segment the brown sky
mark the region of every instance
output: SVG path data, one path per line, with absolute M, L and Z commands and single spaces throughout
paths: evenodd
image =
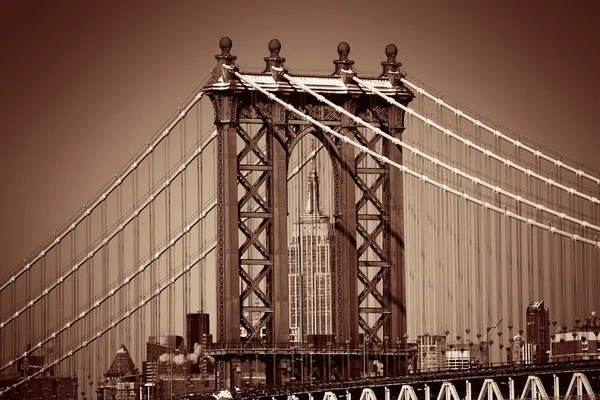
M 452 98 L 528 138 L 600 170 L 597 153 L 600 142 L 597 131 L 600 91 L 597 19 L 600 6 L 594 1 L 561 2 L 535 1 L 304 1 L 216 2 L 194 1 L 164 2 L 42 2 L 0 6 L 0 114 L 2 141 L 0 148 L 0 276 L 9 272 L 57 229 L 106 183 L 165 121 L 214 65 L 220 37 L 227 35 L 233 39 L 233 52 L 242 68 L 260 70 L 269 39 L 280 38 L 288 65 L 297 70 L 330 73 L 338 42 L 347 41 L 352 49 L 350 57 L 359 71 L 379 71 L 387 43 L 397 43 L 406 71 Z

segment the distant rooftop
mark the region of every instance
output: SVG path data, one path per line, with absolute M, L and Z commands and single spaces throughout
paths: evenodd
M 110 367 L 105 375 L 108 378 L 116 378 L 125 377 L 136 376 L 139 372 L 132 359 L 125 345 L 122 345 L 120 349 L 116 353 L 115 357 Z

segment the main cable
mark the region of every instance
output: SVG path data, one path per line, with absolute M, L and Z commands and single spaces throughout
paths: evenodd
M 66 359 L 76 354 L 81 350 L 87 348 L 88 345 L 93 343 L 105 334 L 109 332 L 121 323 L 146 305 L 151 300 L 158 296 L 165 290 L 173 285 L 177 280 L 190 271 L 192 267 L 211 253 L 216 247 L 216 241 L 213 239 L 209 248 L 198 254 L 185 266 L 181 270 L 178 274 L 169 279 L 164 279 L 163 282 L 167 282 L 166 286 L 161 286 L 159 282 L 150 292 L 151 294 L 146 298 L 142 298 L 137 305 L 131 308 L 131 304 L 122 316 L 113 321 L 105 328 L 97 332 L 90 340 L 84 341 L 73 349 L 64 354 L 52 362 L 45 365 L 37 371 L 18 381 L 12 385 L 0 391 L 1 396 L 27 382 L 39 375 L 46 373 L 50 369 L 56 366 Z
M 14 283 L 20 276 L 26 272 L 41 259 L 52 249 L 61 242 L 64 236 L 71 232 L 92 213 L 92 211 L 105 201 L 108 197 L 138 166 L 152 151 L 160 142 L 168 136 L 171 131 L 185 116 L 190 109 L 199 101 L 203 98 L 204 93 L 199 91 L 193 98 L 167 127 L 163 131 L 153 143 L 148 145 L 148 149 L 126 169 L 122 176 L 118 177 L 113 184 L 96 199 L 89 207 L 85 207 L 84 212 L 61 233 L 54 235 L 54 240 L 36 256 L 31 260 L 19 271 L 0 287 L 0 294 L 8 287 Z
M 148 259 L 144 262 L 131 274 L 122 274 L 127 275 L 124 280 L 109 290 L 107 294 L 94 302 L 92 300 L 88 303 L 87 310 L 83 311 L 71 321 L 67 323 L 62 327 L 37 343 L 31 350 L 27 350 L 17 357 L 0 367 L 0 372 L 14 365 L 14 363 L 30 355 L 35 351 L 51 341 L 70 328 L 76 323 L 84 318 L 93 311 L 97 309 L 105 302 L 130 283 L 135 278 L 143 272 L 157 260 L 166 252 L 173 248 L 173 246 L 195 226 L 207 216 L 217 205 L 217 201 L 213 198 L 196 217 L 191 219 L 188 223 L 180 227 L 181 232 L 169 240 L 165 241 L 166 245 L 163 249 L 156 250 L 154 254 L 150 254 Z
M 86 250 L 87 254 L 79 257 L 79 261 L 71 263 L 69 271 L 64 275 L 59 277 L 56 282 L 47 287 L 34 299 L 30 299 L 24 307 L 13 314 L 6 320 L 0 323 L 0 329 L 4 328 L 10 323 L 19 317 L 23 312 L 32 307 L 61 284 L 71 275 L 75 273 L 78 269 L 88 261 L 92 259 L 95 254 L 103 248 L 132 221 L 139 216 L 140 212 L 146 208 L 163 190 L 167 189 L 170 185 L 186 168 L 217 136 L 217 131 L 213 130 L 210 134 L 207 134 L 208 138 L 206 142 L 199 145 L 189 158 L 183 162 L 171 176 L 167 178 L 163 184 L 142 203 L 140 207 L 135 207 L 126 220 L 118 225 L 109 235 L 99 239 L 99 243 L 96 247 L 91 249 L 88 247 Z M 148 152 L 153 151 L 150 147 Z
M 337 132 L 306 114 L 287 103 L 263 88 L 251 78 L 235 71 L 235 75 L 252 87 L 283 106 L 289 111 L 341 140 L 366 153 L 378 159 L 382 162 L 390 165 L 423 181 L 464 199 L 475 203 L 487 209 L 492 210 L 504 215 L 549 231 L 577 241 L 581 241 L 590 245 L 600 248 L 600 242 L 593 241 L 579 236 L 533 220 L 525 218 L 519 215 L 475 198 L 431 179 L 387 158 L 384 156 L 360 144 Z M 399 142 L 399 139 L 394 138 L 395 142 Z M 419 151 L 414 149 L 416 154 Z
M 471 122 L 476 126 L 478 126 L 491 133 L 495 136 L 499 137 L 515 146 L 523 149 L 535 156 L 550 162 L 560 168 L 563 168 L 572 172 L 579 176 L 584 177 L 600 185 L 600 178 L 594 176 L 587 173 L 581 169 L 573 167 L 559 160 L 545 154 L 526 145 L 515 139 L 513 139 L 496 129 L 494 129 L 485 124 L 479 119 L 474 118 L 460 110 L 450 105 L 443 100 L 429 93 L 419 86 L 409 81 L 405 77 L 400 80 L 406 85 L 416 90 L 418 94 L 422 95 L 430 99 L 439 105 L 453 112 L 457 115 Z
M 586 221 L 558 212 L 543 205 L 521 197 L 492 184 L 470 175 L 455 167 L 454 168 L 436 158 L 430 156 L 414 147 L 410 146 L 398 139 L 384 132 L 378 128 L 347 111 L 341 107 L 335 104 L 286 73 L 283 76 L 293 84 L 312 95 L 320 101 L 330 106 L 339 112 L 347 116 L 356 122 L 370 129 L 375 133 L 385 137 L 393 143 L 443 168 L 484 187 L 511 198 L 520 203 L 525 204 L 561 218 L 600 232 L 600 226 L 595 225 Z M 443 128 L 426 118 L 426 124 L 438 127 L 444 132 Z M 407 107 L 409 115 L 413 115 L 420 116 L 411 109 Z M 354 77 L 353 79 L 364 86 L 366 85 L 361 79 Z

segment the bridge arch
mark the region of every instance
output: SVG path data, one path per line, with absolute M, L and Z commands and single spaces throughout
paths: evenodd
M 441 387 L 437 397 L 437 400 L 461 400 L 456 388 L 451 382 L 444 382 Z
M 535 399 L 538 398 L 548 398 L 547 393 L 540 378 L 536 376 L 529 376 L 527 380 L 523 391 L 520 397 L 520 400 L 524 400 L 527 398 Z M 531 394 L 531 396 L 528 395 Z
M 574 393 L 579 399 L 582 395 L 587 395 L 590 400 L 595 400 L 596 398 L 595 394 L 585 374 L 578 372 L 574 373 L 566 393 L 565 394 L 565 400 L 571 400 Z
M 418 400 L 416 393 L 413 387 L 409 385 L 402 385 L 399 395 L 397 399 L 398 400 Z
M 374 392 L 371 388 L 364 388 L 362 392 L 360 398 L 360 400 L 377 400 L 377 398 Z
M 504 400 L 503 396 L 498 385 L 496 381 L 492 379 L 485 379 L 478 397 L 478 400 L 485 400 L 485 396 L 487 393 L 487 400 Z

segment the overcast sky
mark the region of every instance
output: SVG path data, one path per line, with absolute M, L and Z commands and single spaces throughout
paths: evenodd
M 600 170 L 598 128 L 600 92 L 597 18 L 600 7 L 597 2 L 517 1 L 294 1 L 249 1 L 46 2 L 4 4 L 0 11 L 0 114 L 2 142 L 0 149 L 0 276 L 10 271 L 67 220 L 117 172 L 181 104 L 214 65 L 220 37 L 230 35 L 239 64 L 248 70 L 261 71 L 269 40 L 278 37 L 288 66 L 304 72 L 331 73 L 338 43 L 346 40 L 351 46 L 350 57 L 359 71 L 379 72 L 386 44 L 395 42 L 405 69 L 428 85 L 527 138 Z

